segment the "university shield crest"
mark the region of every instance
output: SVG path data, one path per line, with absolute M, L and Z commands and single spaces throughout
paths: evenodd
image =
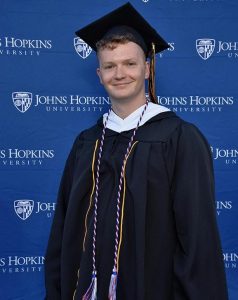
M 74 46 L 76 51 L 80 57 L 84 59 L 88 57 L 92 51 L 92 48 L 86 43 L 81 39 L 77 37 L 75 38 L 74 39 Z
M 12 93 L 12 98 L 14 105 L 21 113 L 25 113 L 30 107 L 32 103 L 32 93 L 26 92 L 16 92 Z
M 34 201 L 32 200 L 17 200 L 15 201 L 14 202 L 14 208 L 17 215 L 20 219 L 25 220 L 30 216 L 33 210 L 34 206 Z
M 207 60 L 212 54 L 214 52 L 215 46 L 215 40 L 213 39 L 203 38 L 205 39 L 197 39 L 196 42 L 196 48 L 199 55 L 203 60 Z

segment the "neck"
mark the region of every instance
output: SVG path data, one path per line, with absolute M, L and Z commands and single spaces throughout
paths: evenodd
M 118 101 L 115 101 L 111 99 L 112 107 L 112 109 L 116 115 L 117 115 L 121 118 L 124 119 L 140 107 L 145 104 L 146 104 L 146 97 L 144 97 L 139 100 L 132 102 L 122 100 Z

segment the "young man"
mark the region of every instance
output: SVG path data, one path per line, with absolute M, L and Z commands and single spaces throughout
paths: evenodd
M 46 275 L 46 300 L 88 299 L 95 300 L 148 300 L 152 299 L 171 300 L 228 300 L 222 255 L 217 227 L 214 200 L 214 183 L 212 161 L 209 145 L 203 136 L 195 126 L 182 120 L 166 108 L 151 102 L 156 100 L 153 91 L 153 69 L 146 60 L 153 41 L 155 53 L 169 46 L 134 9 L 130 4 L 127 4 L 76 33 L 97 51 L 99 63 L 97 73 L 111 100 L 112 110 L 99 119 L 96 125 L 80 134 L 74 144 L 67 161 L 61 183 L 58 200 L 47 251 L 45 267 Z M 145 81 L 149 77 L 150 101 L 145 97 Z

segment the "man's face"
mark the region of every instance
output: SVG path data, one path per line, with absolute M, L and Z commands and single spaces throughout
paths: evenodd
M 148 62 L 145 61 L 145 57 L 143 51 L 135 42 L 129 42 L 125 44 L 117 44 L 114 49 L 110 49 L 106 48 L 98 51 L 99 67 L 97 73 L 100 79 L 100 81 L 104 86 L 112 102 L 113 101 L 121 101 L 125 100 L 128 101 L 135 100 L 139 97 L 145 97 L 145 81 L 149 76 L 149 67 Z

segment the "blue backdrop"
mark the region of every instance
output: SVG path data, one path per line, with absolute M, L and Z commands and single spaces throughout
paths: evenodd
M 73 35 L 76 30 L 126 2 L 121 0 L 113 1 L 106 0 L 98 1 L 94 0 L 80 1 L 69 0 L 9 1 L 0 0 L 0 150 L 0 286 L 0 300 L 42 300 L 44 296 L 44 255 L 55 207 L 56 195 L 64 164 L 74 139 L 79 132 L 93 124 L 103 112 L 108 110 L 109 100 L 98 80 L 95 69 L 97 62 L 95 54 L 80 40 Z M 238 300 L 238 244 L 237 235 L 238 219 L 237 186 L 238 164 L 238 128 L 237 111 L 238 89 L 237 85 L 238 63 L 238 2 L 233 0 L 134 0 L 130 2 L 140 11 L 171 45 L 170 49 L 157 56 L 156 64 L 157 74 L 157 92 L 159 102 L 174 111 L 185 119 L 196 124 L 206 136 L 213 152 L 216 182 L 217 217 L 221 234 L 230 300 Z

